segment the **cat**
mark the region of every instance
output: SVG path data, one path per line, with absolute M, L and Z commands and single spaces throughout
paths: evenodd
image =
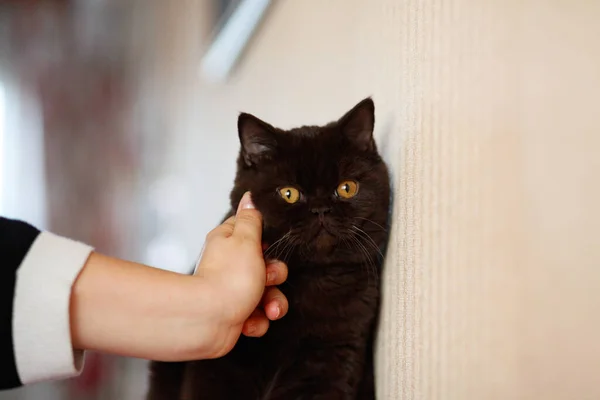
M 285 131 L 246 113 L 239 114 L 238 129 L 241 146 L 237 162 L 237 172 L 230 198 L 232 215 L 244 193 L 249 190 L 256 207 L 263 215 L 263 241 L 270 244 L 264 258 L 275 258 L 286 262 L 289 270 L 288 280 L 280 287 L 289 300 L 289 312 L 285 317 L 272 323 L 263 338 L 241 337 L 231 352 L 222 358 L 182 363 L 152 362 L 148 400 L 206 399 L 213 400 L 299 400 L 374 399 L 373 345 L 380 301 L 380 281 L 387 238 L 390 189 L 388 168 L 379 153 L 374 139 L 375 105 L 371 98 L 365 98 L 339 119 L 324 126 L 304 126 Z

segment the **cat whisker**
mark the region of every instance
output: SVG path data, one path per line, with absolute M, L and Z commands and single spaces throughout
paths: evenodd
M 267 248 L 266 252 L 268 252 L 273 248 L 279 244 L 280 242 L 284 240 L 289 233 L 289 232 L 285 234 L 280 238 L 273 243 Z
M 388 232 L 387 229 L 378 223 L 370 219 L 362 217 L 353 217 L 356 219 L 364 220 L 375 225 L 375 226 L 379 227 L 382 231 L 387 233 Z
M 291 240 L 289 241 L 290 245 L 288 248 L 288 250 L 284 257 L 284 260 L 287 260 L 290 255 L 291 254 L 292 254 L 296 247 L 296 244 L 292 241 Z
M 291 240 L 291 236 L 288 236 L 288 239 L 284 245 L 281 251 L 281 255 L 283 255 L 284 256 L 280 258 L 280 260 L 285 262 L 295 247 L 293 240 Z
M 281 261 L 287 262 L 288 257 L 290 256 L 297 246 L 297 245 L 291 235 L 292 231 L 290 230 L 285 236 L 285 240 L 282 240 L 277 248 L 277 259 Z
M 359 228 L 355 226 L 353 226 L 354 232 L 358 238 L 366 239 L 366 242 L 364 243 L 361 242 L 365 248 L 365 252 L 369 253 L 364 244 L 368 245 L 375 250 L 376 250 L 383 260 L 383 255 L 380 249 L 373 240 L 366 232 Z M 373 262 L 373 266 L 377 272 L 377 266 Z
M 377 267 L 367 249 L 363 243 L 358 238 L 362 238 L 355 230 L 353 235 L 348 237 L 357 245 L 358 248 L 365 257 L 365 261 L 367 264 L 368 272 L 373 274 L 376 280 L 378 280 L 378 274 Z
M 270 255 L 276 252 L 279 248 L 289 237 L 291 233 L 291 228 L 289 231 L 276 241 L 268 247 L 266 251 L 265 252 L 265 258 L 269 258 Z
M 384 258 L 383 254 L 380 249 L 370 235 L 359 227 L 352 225 L 352 227 L 355 231 L 356 232 L 366 239 L 367 239 L 367 243 L 375 250 L 376 250 L 381 257 Z
M 286 250 L 289 245 L 289 238 L 286 238 L 286 240 L 281 242 L 281 246 L 278 247 L 277 252 L 275 257 L 276 259 L 282 261 L 286 261 L 281 257 L 285 252 Z
M 368 263 L 367 266 L 367 277 L 369 287 L 371 284 L 370 280 L 371 278 L 372 270 L 372 266 L 371 268 L 370 263 Z M 346 238 L 342 238 L 342 241 L 346 246 L 349 250 L 351 250 L 355 249 L 350 241 L 345 239 Z M 350 237 L 349 239 L 353 240 L 355 243 L 357 239 Z M 359 245 L 359 249 L 360 249 L 362 253 L 362 250 Z

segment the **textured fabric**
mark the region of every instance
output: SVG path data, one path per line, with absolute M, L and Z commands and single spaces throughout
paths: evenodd
M 15 289 L 13 327 L 13 334 L 16 363 L 20 379 L 25 384 L 46 380 L 66 378 L 78 375 L 81 370 L 83 362 L 83 353 L 72 349 L 70 325 L 70 299 L 72 286 L 92 251 L 92 247 L 43 231 L 36 239 L 23 261 L 18 271 Z

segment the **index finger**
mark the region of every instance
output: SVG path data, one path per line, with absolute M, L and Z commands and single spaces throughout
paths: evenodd
M 262 232 L 262 216 L 255 208 L 254 204 L 252 202 L 249 192 L 246 192 L 242 198 L 238 207 L 234 223 L 233 236 L 236 236 L 256 242 L 259 247 L 261 246 Z

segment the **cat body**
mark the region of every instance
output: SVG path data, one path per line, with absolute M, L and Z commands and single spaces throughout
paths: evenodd
M 221 400 L 263 400 L 374 399 L 373 346 L 379 305 L 382 252 L 386 245 L 390 187 L 387 168 L 378 153 L 373 139 L 374 103 L 366 98 L 340 119 L 325 126 L 306 126 L 286 131 L 278 129 L 248 114 L 241 114 L 237 123 L 241 144 L 237 174 L 231 196 L 231 206 L 234 211 L 244 192 L 251 191 L 254 204 L 264 217 L 263 241 L 270 244 L 264 257 L 286 261 L 289 271 L 288 280 L 279 287 L 289 300 L 289 313 L 280 320 L 272 322 L 266 335 L 260 338 L 241 337 L 231 352 L 222 358 L 182 363 L 152 363 L 151 385 L 148 400 L 200 399 Z

